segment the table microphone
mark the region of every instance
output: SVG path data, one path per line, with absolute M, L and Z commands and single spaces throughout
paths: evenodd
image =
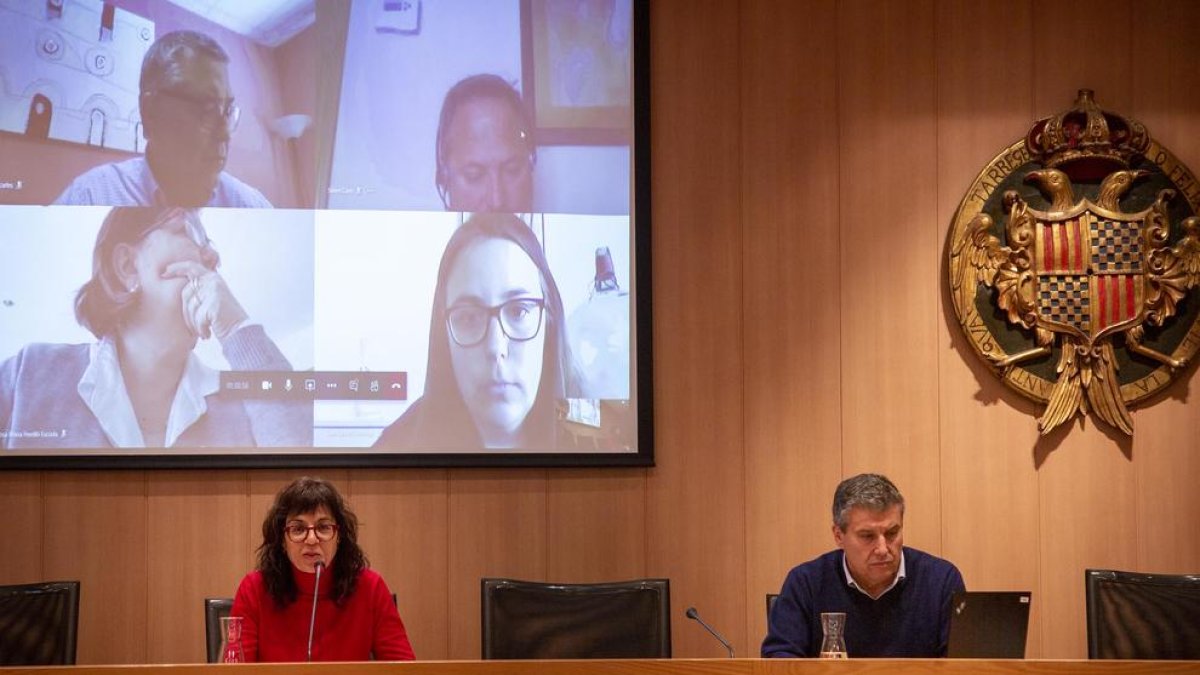
M 306 660 L 312 662 L 312 648 L 318 597 L 321 572 L 325 565 L 323 560 L 319 560 L 315 562 L 315 578 L 313 594 L 313 599 L 307 645 Z
M 703 620 L 700 617 L 697 611 L 694 607 L 689 607 L 686 611 L 687 618 L 694 620 L 699 623 L 702 627 L 720 642 L 728 652 L 729 658 L 734 658 L 734 651 L 732 646 L 716 631 Z

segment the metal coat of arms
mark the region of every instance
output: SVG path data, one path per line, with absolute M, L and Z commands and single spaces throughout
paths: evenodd
M 959 322 L 974 349 L 1009 386 L 1046 406 L 1037 424 L 1043 435 L 1077 415 L 1092 414 L 1128 435 L 1134 433 L 1130 407 L 1163 390 L 1187 365 L 1200 346 L 1200 186 L 1191 172 L 1153 139 L 1139 122 L 1099 108 L 1091 91 L 1081 90 L 1072 109 L 1035 123 L 1026 137 L 1003 151 L 980 173 L 958 206 L 948 241 L 950 294 Z

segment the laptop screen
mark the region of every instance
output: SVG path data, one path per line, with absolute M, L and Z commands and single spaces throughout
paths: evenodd
M 952 599 L 948 658 L 1024 658 L 1031 598 L 1031 592 L 1008 591 L 956 592 Z

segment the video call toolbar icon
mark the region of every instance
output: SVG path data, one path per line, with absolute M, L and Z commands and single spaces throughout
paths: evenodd
M 223 394 L 244 398 L 274 398 L 320 400 L 361 400 L 370 401 L 407 400 L 407 372 L 317 371 L 307 372 L 301 375 L 291 371 L 262 371 L 250 372 L 223 371 L 220 375 L 220 386 Z

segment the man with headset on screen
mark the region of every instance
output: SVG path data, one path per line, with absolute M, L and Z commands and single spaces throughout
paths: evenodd
M 842 481 L 834 491 L 832 532 L 838 548 L 791 570 L 769 616 L 768 633 L 761 647 L 761 657 L 817 657 L 822 645 L 821 613 L 845 613 L 844 640 L 850 657 L 945 657 L 949 641 L 950 605 L 953 592 L 965 590 L 962 576 L 952 563 L 903 545 L 904 498 L 893 483 L 880 474 L 861 474 Z
M 528 213 L 532 211 L 533 170 L 536 159 L 536 150 L 530 122 L 520 95 L 508 82 L 495 74 L 479 74 L 462 79 L 448 91 L 442 105 L 436 139 L 436 187 L 445 207 L 450 211 Z
M 230 136 L 241 115 L 231 94 L 228 76 L 229 55 L 211 38 L 195 31 L 175 31 L 160 37 L 149 49 L 141 66 L 139 104 L 146 146 L 145 156 L 98 166 L 77 177 L 54 203 L 72 205 L 219 207 L 272 207 L 262 193 L 223 171 L 228 153 Z

